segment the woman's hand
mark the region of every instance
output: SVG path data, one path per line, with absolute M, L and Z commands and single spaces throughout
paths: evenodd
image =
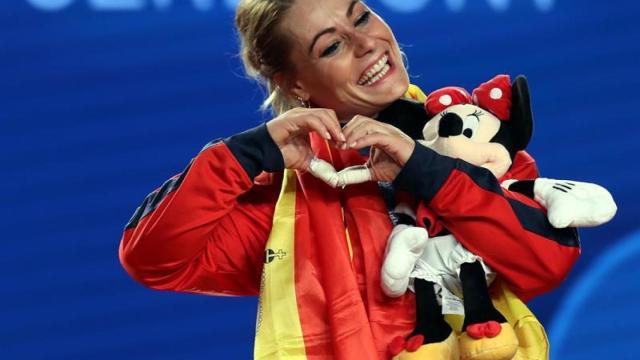
M 361 115 L 355 116 L 342 130 L 334 110 L 315 108 L 311 109 L 303 108 L 295 108 L 284 113 L 267 123 L 267 130 L 275 143 L 281 151 L 286 168 L 310 171 L 334 187 L 346 185 L 352 181 L 357 182 L 362 182 L 363 176 L 359 175 L 354 177 L 337 174 L 333 168 L 320 160 L 316 161 L 317 169 L 310 169 L 310 165 L 314 155 L 311 149 L 308 135 L 310 131 L 315 131 L 334 144 L 344 149 L 347 147 L 360 149 L 368 146 L 372 147 L 369 160 L 367 166 L 371 175 L 370 180 L 377 181 L 393 181 L 409 158 L 415 146 L 414 140 L 396 128 L 392 126 Z
M 397 176 L 402 168 L 408 160 L 414 150 L 415 142 L 412 138 L 393 126 L 367 117 L 358 115 L 351 120 L 342 130 L 346 139 L 347 147 L 360 149 L 370 146 L 372 147 L 368 164 L 371 174 L 372 180 L 377 181 L 393 181 Z
M 266 125 L 269 133 L 273 140 L 280 150 L 283 157 L 285 168 L 291 169 L 308 170 L 311 160 L 314 156 L 310 146 L 308 134 L 313 130 L 328 140 L 332 141 L 337 144 L 342 143 L 346 140 L 344 136 L 335 112 L 329 109 L 315 108 L 310 109 L 306 108 L 295 108 L 282 114 L 270 121 Z

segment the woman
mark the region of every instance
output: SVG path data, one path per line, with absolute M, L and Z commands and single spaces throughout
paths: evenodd
M 185 171 L 148 196 L 125 229 L 120 248 L 120 261 L 133 278 L 155 289 L 226 295 L 260 295 L 255 353 L 257 358 L 296 357 L 358 359 L 386 358 L 389 341 L 399 335 L 406 335 L 414 328 L 415 303 L 411 293 L 394 300 L 382 294 L 379 275 L 387 238 L 392 226 L 377 183 L 369 182 L 333 189 L 307 171 L 314 157 L 328 162 L 338 170 L 367 162 L 373 180 L 393 181 L 396 186 L 419 196 L 442 213 L 466 213 L 458 209 L 469 205 L 469 200 L 454 195 L 463 191 L 479 205 L 471 216 L 451 215 L 447 226 L 469 228 L 481 220 L 494 233 L 508 233 L 513 240 L 528 237 L 520 223 L 481 210 L 485 207 L 513 212 L 506 198 L 486 191 L 478 185 L 497 182 L 486 172 L 461 166 L 459 161 L 436 155 L 391 125 L 373 119 L 405 94 L 410 84 L 398 45 L 388 25 L 359 0 L 242 0 L 237 8 L 236 23 L 242 42 L 242 54 L 247 72 L 266 81 L 270 92 L 267 102 L 279 116 L 264 125 L 209 145 L 196 156 Z M 474 250 L 496 269 L 515 266 L 514 276 L 506 278 L 516 293 L 525 299 L 547 290 L 563 279 L 576 251 L 555 244 L 540 255 L 540 246 L 507 240 L 508 244 L 479 244 Z M 533 162 L 520 163 L 522 174 L 535 175 Z M 358 150 L 370 147 L 375 150 L 369 159 Z

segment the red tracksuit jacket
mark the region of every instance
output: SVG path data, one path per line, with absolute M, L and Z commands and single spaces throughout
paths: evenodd
M 134 279 L 154 289 L 223 295 L 258 295 L 265 247 L 271 228 L 274 208 L 280 189 L 281 171 L 283 167 L 281 154 L 266 130 L 266 125 L 262 126 L 208 145 L 191 162 L 185 171 L 170 179 L 145 199 L 125 228 L 119 252 L 122 265 Z M 528 198 L 501 189 L 497 180 L 488 170 L 476 167 L 462 161 L 442 156 L 417 144 L 414 152 L 394 183 L 396 187 L 419 197 L 433 212 L 439 221 L 431 221 L 432 227 L 441 222 L 469 249 L 480 256 L 501 275 L 519 297 L 525 300 L 549 290 L 562 281 L 579 254 L 579 243 L 575 229 L 555 229 L 548 223 L 544 209 Z M 369 276 L 362 268 L 367 239 L 359 239 L 352 229 L 367 225 L 367 219 L 351 217 L 345 208 L 349 232 L 355 245 L 353 252 L 353 270 L 359 278 Z M 513 175 L 536 176 L 535 163 L 522 153 L 513 164 Z M 370 202 L 379 204 L 384 202 L 380 194 L 370 192 Z M 470 243 L 465 239 L 478 238 L 477 233 L 486 235 L 485 240 Z M 357 187 L 353 187 L 349 194 L 358 194 Z M 332 149 L 337 157 L 345 153 Z M 386 209 L 384 205 L 371 208 Z M 361 289 L 365 297 L 367 289 Z M 383 253 L 385 249 L 374 249 Z

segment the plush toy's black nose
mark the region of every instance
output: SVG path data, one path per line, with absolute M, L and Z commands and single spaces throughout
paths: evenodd
M 458 115 L 454 113 L 447 113 L 440 120 L 438 133 L 440 137 L 446 137 L 460 135 L 462 131 L 463 123 L 462 119 Z

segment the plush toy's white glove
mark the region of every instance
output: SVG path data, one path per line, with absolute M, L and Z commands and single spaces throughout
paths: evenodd
M 333 188 L 340 187 L 345 187 L 346 185 L 362 183 L 372 180 L 371 173 L 368 167 L 364 165 L 353 166 L 345 168 L 339 172 L 336 172 L 335 168 L 329 163 L 321 159 L 314 157 L 311 161 L 308 170 L 311 174 L 327 183 Z
M 428 239 L 428 232 L 423 228 L 401 224 L 394 227 L 390 235 L 387 245 L 386 255 L 383 264 L 381 274 L 381 285 L 385 294 L 391 297 L 398 297 L 402 295 L 406 292 L 409 282 L 410 275 L 418 259 L 422 254 L 427 243 Z
M 617 211 L 617 207 L 610 193 L 604 188 L 596 184 L 573 181 L 539 178 L 534 181 L 534 192 L 535 200 L 547 209 L 547 216 L 551 224 L 556 228 L 575 227 L 591 227 L 603 224 L 611 220 Z

